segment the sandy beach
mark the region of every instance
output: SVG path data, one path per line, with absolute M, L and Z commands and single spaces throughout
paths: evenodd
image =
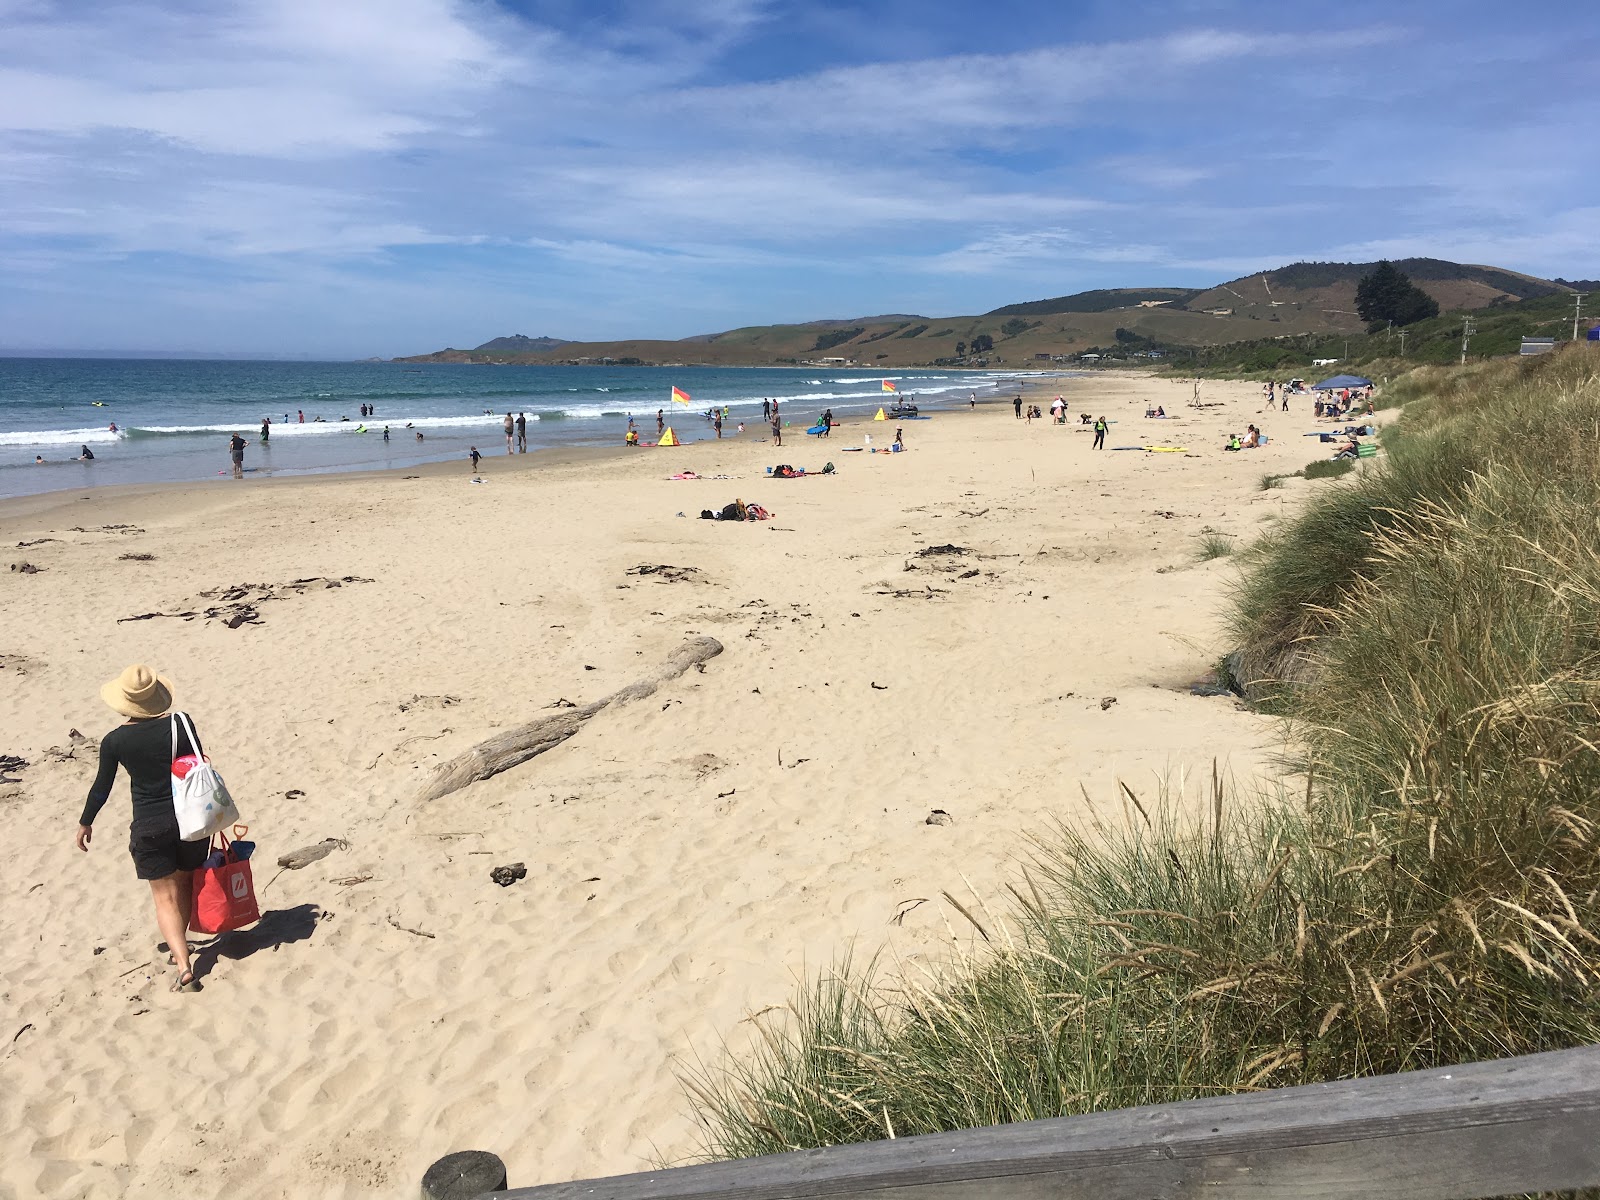
M 1111 374 L 1065 382 L 1072 424 L 1014 421 L 1009 403 L 905 424 L 905 454 L 850 453 L 890 443 L 895 426 L 854 420 L 821 443 L 792 431 L 781 451 L 751 437 L 661 449 L 486 457 L 476 484 L 465 462 L 377 474 L 55 494 L 0 504 L 4 559 L 40 570 L 0 572 L 0 752 L 28 760 L 0 789 L 0 1012 L 0 1127 L 17 1131 L 0 1166 L 0 1197 L 412 1196 L 428 1163 L 453 1149 L 495 1150 L 516 1186 L 642 1169 L 693 1153 L 695 1132 L 674 1071 L 741 1039 L 749 1012 L 786 1001 L 796 977 L 847 954 L 938 955 L 951 941 L 944 891 L 993 901 L 1031 831 L 1090 813 L 1121 819 L 1118 779 L 1145 797 L 1192 777 L 1197 802 L 1215 759 L 1243 781 L 1262 777 L 1278 743 L 1274 723 L 1227 698 L 1189 693 L 1219 655 L 1230 559 L 1196 560 L 1204 531 L 1250 539 L 1319 486 L 1296 478 L 1262 491 L 1262 474 L 1293 471 L 1319 455 L 1308 396 L 1268 414 L 1256 383 L 1207 383 L 1194 410 L 1189 382 Z M 263 923 L 200 954 L 203 992 L 172 994 L 148 898 L 126 854 L 127 789 L 120 781 L 85 858 L 71 840 L 96 760 L 68 731 L 97 738 L 118 723 L 96 688 L 135 660 L 169 673 L 249 823 Z M 725 652 L 640 702 L 606 709 L 560 748 L 441 800 L 418 801 L 431 768 L 495 732 L 648 677 L 685 639 L 709 634 Z M 1115 420 L 1107 444 L 1187 447 L 1187 453 L 1094 452 L 1081 410 Z M 696 519 L 738 498 L 763 504 L 775 519 L 742 525 Z M 278 872 L 278 856 L 331 837 L 341 846 L 305 869 Z M 1223 453 L 1225 436 L 1254 420 L 1272 439 L 1262 450 Z M 831 460 L 836 475 L 783 482 L 762 477 L 775 462 L 819 470 Z M 518 861 L 528 876 L 502 889 L 489 869 Z M 678 432 L 704 438 L 704 422 L 685 414 Z M 1142 419 L 1159 402 L 1173 419 Z

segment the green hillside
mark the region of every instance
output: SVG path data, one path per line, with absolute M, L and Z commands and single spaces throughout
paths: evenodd
M 1194 366 L 1232 362 L 1309 364 L 1312 358 L 1342 357 L 1347 337 L 1353 354 L 1382 355 L 1367 338 L 1354 301 L 1357 284 L 1376 264 L 1301 262 L 1202 289 L 1162 288 L 1100 289 L 1003 306 L 982 315 L 939 317 L 899 314 L 745 327 L 676 340 L 628 339 L 588 343 L 518 336 L 494 339 L 473 350 L 451 349 L 396 361 L 740 365 L 840 365 L 883 369 L 922 366 L 1023 368 L 1095 351 L 1115 357 L 1162 354 Z M 1558 308 L 1571 292 L 1558 283 L 1495 267 L 1459 264 L 1436 259 L 1409 259 L 1396 263 L 1448 313 L 1474 310 L 1483 315 L 1473 353 L 1501 353 L 1525 332 L 1533 332 L 1546 300 Z M 1444 355 L 1448 334 L 1426 322 L 1407 335 L 1416 355 Z

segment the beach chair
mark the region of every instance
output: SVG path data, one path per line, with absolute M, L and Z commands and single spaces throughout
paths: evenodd
M 1357 446 L 1357 458 L 1368 458 L 1375 457 L 1378 452 L 1378 446 L 1370 444 L 1361 444 Z

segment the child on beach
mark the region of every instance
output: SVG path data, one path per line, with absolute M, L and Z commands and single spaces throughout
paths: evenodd
M 471 462 L 471 467 L 474 474 L 478 472 L 481 455 L 476 446 L 472 446 L 469 451 Z M 421 436 L 419 432 L 419 441 Z

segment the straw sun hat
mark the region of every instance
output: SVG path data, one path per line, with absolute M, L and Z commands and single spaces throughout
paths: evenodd
M 173 701 L 172 681 L 157 674 L 145 664 L 135 664 L 127 667 L 114 679 L 101 686 L 100 693 L 102 699 L 114 710 L 129 717 L 150 718 L 161 716 L 169 710 Z

